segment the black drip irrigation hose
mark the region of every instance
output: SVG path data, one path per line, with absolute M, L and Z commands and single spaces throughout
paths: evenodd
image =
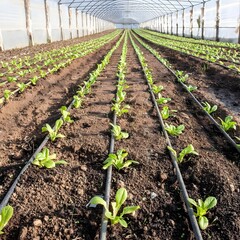
M 112 165 L 108 167 L 107 172 L 105 187 L 105 196 L 104 198 L 107 204 L 108 207 L 109 205 L 110 200 L 110 196 L 112 177 Z M 108 220 L 105 216 L 105 212 L 106 212 L 105 208 L 103 208 L 102 220 L 100 234 L 100 240 L 105 240 L 107 235 L 107 228 Z M 110 142 L 109 153 L 113 153 L 114 152 L 114 148 L 115 140 L 114 135 L 112 132 L 111 135 Z M 113 119 L 113 124 L 116 125 L 117 116 L 114 110 Z
M 192 55 L 181 51 L 176 49 L 161 45 L 162 44 L 154 43 L 154 42 L 150 40 L 145 37 L 143 37 L 144 39 L 153 43 L 154 44 L 164 47 L 174 50 L 178 52 L 187 56 L 194 57 L 200 59 L 204 61 L 207 61 L 209 63 L 214 64 L 220 67 L 224 68 L 228 70 L 230 70 L 238 74 L 240 74 L 240 72 L 238 70 L 230 68 L 227 66 L 223 65 L 219 63 L 213 62 L 204 58 L 197 56 Z M 189 49 L 181 47 L 178 47 L 184 49 L 189 51 Z M 232 62 L 232 63 L 236 64 L 233 62 Z
M 50 137 L 48 134 L 44 139 L 40 145 L 27 162 L 18 175 L 14 181 L 11 186 L 8 190 L 0 204 L 0 212 L 2 211 L 3 207 L 5 207 L 6 206 L 14 191 L 21 177 L 28 168 L 35 158 L 36 156 L 43 148 L 47 143 Z M 72 107 L 75 100 L 73 99 L 71 103 L 69 105 L 67 109 L 67 111 L 70 111 Z M 120 38 L 122 42 L 123 35 L 121 38 Z M 52 129 L 55 130 L 55 127 Z M 60 118 L 63 119 L 63 117 Z M 114 46 L 113 49 L 115 46 L 114 44 Z M 120 41 L 119 39 L 118 41 Z
M 217 128 L 223 135 L 232 146 L 236 149 L 238 153 L 240 153 L 240 149 L 236 143 L 226 131 L 224 131 L 214 118 L 207 112 L 205 111 L 203 106 L 202 105 L 192 93 L 187 88 L 185 84 L 180 81 L 177 81 L 182 85 L 182 86 L 190 95 L 192 99 L 199 107 L 207 116 L 210 120 Z M 163 66 L 167 68 L 174 76 L 177 80 L 178 80 L 178 77 L 176 75 L 174 71 L 164 64 L 153 54 Z M 138 42 L 145 48 L 139 41 Z M 137 37 L 136 39 L 138 40 Z M 147 48 L 146 49 L 149 51 Z
M 186 206 L 188 215 L 192 226 L 195 237 L 198 240 L 203 240 L 200 229 L 199 228 L 194 212 L 189 203 L 188 200 L 189 199 L 187 191 L 181 172 L 177 162 L 176 156 L 169 150 L 170 155 L 177 177 L 181 190 L 184 202 Z M 152 89 L 148 81 L 147 82 L 147 77 L 144 70 L 144 73 L 147 83 L 152 99 L 153 102 L 156 109 L 160 124 L 166 140 L 167 145 L 171 147 L 172 148 L 171 142 L 169 138 L 168 134 L 164 127 L 164 123 L 155 97 L 152 91 Z

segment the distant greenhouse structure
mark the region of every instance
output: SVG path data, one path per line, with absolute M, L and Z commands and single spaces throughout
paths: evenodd
M 239 31 L 240 21 L 240 2 L 237 0 L 230 1 L 226 0 L 203 1 L 197 0 L 192 1 L 180 0 L 172 1 L 164 0 L 158 1 L 154 0 L 116 0 L 112 1 L 106 0 L 9 0 L 0 2 L 0 49 L 5 50 L 18 47 L 21 47 L 74 38 L 100 32 L 108 29 L 121 28 L 147 28 L 161 32 L 183 36 L 221 41 L 240 42 L 240 35 Z

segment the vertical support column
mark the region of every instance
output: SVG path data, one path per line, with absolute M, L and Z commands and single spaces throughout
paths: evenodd
M 68 13 L 69 21 L 69 25 L 70 39 L 74 38 L 73 37 L 72 30 L 72 12 L 70 7 L 68 7 Z
M 29 45 L 29 46 L 33 46 L 34 44 L 32 33 L 32 25 L 30 11 L 30 0 L 24 0 L 25 13 L 26 21 L 26 28 L 28 37 Z
M 47 43 L 51 43 L 52 42 L 51 31 L 50 20 L 49 11 L 48 0 L 44 0 L 45 13 L 46 25 L 47 39 Z
M 183 38 L 185 35 L 185 23 L 184 19 L 185 15 L 185 9 L 183 9 L 182 18 L 182 34 Z
M 63 40 L 63 32 L 62 23 L 61 10 L 61 6 L 58 2 L 58 7 L 59 21 L 60 34 L 61 38 L 60 40 Z
M 87 12 L 85 15 L 85 23 L 86 35 L 89 35 L 89 20 Z
M 78 20 L 78 11 L 76 7 L 75 11 L 76 15 L 76 24 L 77 36 L 79 39 L 79 33 Z
M 171 12 L 171 35 L 173 35 L 173 14 Z
M 161 15 L 161 29 L 160 30 L 162 34 L 163 32 L 163 17 Z
M 178 37 L 178 25 L 179 27 L 178 23 L 178 19 L 179 21 L 178 16 L 178 10 L 176 13 L 176 34 Z
M 84 36 L 84 14 L 85 13 L 81 12 L 81 19 L 82 31 L 81 36 Z
M 167 34 L 169 34 L 169 18 L 168 20 L 169 16 L 169 15 L 166 16 L 167 20 Z
M 239 18 L 238 27 L 238 42 L 240 45 L 240 20 Z M 1 33 L 0 32 L 0 34 L 1 34 Z M 1 40 L 0 39 L 0 41 L 1 41 Z
M 204 31 L 205 17 L 205 2 L 203 2 L 203 7 L 201 9 L 201 39 L 204 39 Z
M 3 41 L 2 35 L 2 31 L 0 28 L 0 52 L 4 50 Z
M 219 30 L 220 16 L 219 12 L 220 10 L 220 0 L 217 0 L 216 3 L 216 41 L 219 41 Z
M 193 5 L 190 10 L 190 35 L 192 39 L 193 36 Z

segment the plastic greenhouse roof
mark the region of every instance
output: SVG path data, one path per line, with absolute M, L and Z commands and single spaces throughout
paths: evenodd
M 114 23 L 120 23 L 131 24 L 144 22 L 152 19 L 157 17 L 173 13 L 179 10 L 185 9 L 211 0 L 54 0 L 61 4 L 67 5 L 70 8 L 75 8 L 78 10 L 95 16 Z

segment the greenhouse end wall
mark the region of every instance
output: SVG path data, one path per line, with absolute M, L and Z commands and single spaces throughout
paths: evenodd
M 19 48 L 33 45 L 74 38 L 96 33 L 115 28 L 114 24 L 82 12 L 78 11 L 74 8 L 68 8 L 67 5 L 62 5 L 58 6 L 58 2 L 53 0 L 10 0 L 6 1 L 0 1 L 0 50 L 6 50 L 14 48 Z

